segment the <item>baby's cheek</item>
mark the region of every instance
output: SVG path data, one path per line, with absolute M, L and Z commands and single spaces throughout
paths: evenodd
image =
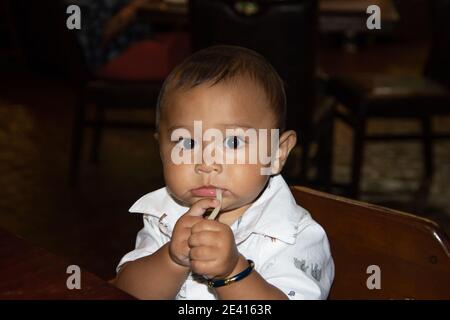
M 164 176 L 166 184 L 170 187 L 173 192 L 180 193 L 186 186 L 190 180 L 189 178 L 188 171 L 189 170 L 186 165 L 177 165 L 169 163 L 164 163 Z
M 242 197 L 248 198 L 252 198 L 256 197 L 263 188 L 267 181 L 270 176 L 261 175 L 260 170 L 261 167 L 257 165 L 238 165 L 231 169 L 227 178 L 229 183 L 235 191 L 235 193 L 240 195 Z

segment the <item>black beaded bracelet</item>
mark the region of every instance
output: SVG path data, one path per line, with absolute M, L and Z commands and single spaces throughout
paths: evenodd
M 254 262 L 251 260 L 247 260 L 249 264 L 249 265 L 245 270 L 234 276 L 228 278 L 222 279 L 212 280 L 208 280 L 208 287 L 213 288 L 215 288 L 230 285 L 230 284 L 241 280 L 248 276 L 254 268 Z

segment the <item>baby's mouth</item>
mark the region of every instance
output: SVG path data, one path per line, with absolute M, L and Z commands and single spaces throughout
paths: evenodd
M 217 188 L 213 186 L 202 186 L 202 187 L 194 189 L 191 190 L 191 192 L 194 196 L 201 197 L 216 197 L 216 192 Z M 223 194 L 224 191 L 225 193 L 225 189 L 221 189 Z

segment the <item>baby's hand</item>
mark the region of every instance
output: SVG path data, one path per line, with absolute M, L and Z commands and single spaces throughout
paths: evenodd
M 232 230 L 228 225 L 215 221 L 205 219 L 195 224 L 191 230 L 192 234 L 187 241 L 190 248 L 191 269 L 195 273 L 211 278 L 226 278 L 232 273 L 238 261 L 239 255 Z
M 219 206 L 219 201 L 215 199 L 207 198 L 198 201 L 181 217 L 180 217 L 175 225 L 169 247 L 169 255 L 174 262 L 180 265 L 188 267 L 190 266 L 190 258 L 189 260 L 190 249 L 188 245 L 188 240 L 191 235 L 191 227 L 203 220 L 202 216 L 208 208 Z

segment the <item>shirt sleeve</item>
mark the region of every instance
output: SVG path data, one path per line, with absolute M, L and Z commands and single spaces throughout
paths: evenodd
M 117 274 L 123 265 L 128 262 L 133 261 L 138 259 L 152 254 L 169 241 L 169 237 L 161 232 L 159 228 L 159 222 L 157 217 L 148 215 L 143 216 L 144 227 L 138 232 L 136 240 L 135 249 L 124 256 L 119 263 L 116 269 Z
M 270 283 L 285 293 L 289 299 L 302 300 L 326 299 L 328 295 L 334 276 L 334 264 L 331 255 L 328 240 L 324 230 L 320 225 L 313 221 L 301 231 L 297 234 L 297 238 L 295 244 L 285 246 L 286 243 L 280 244 L 280 249 L 261 267 L 260 272 L 263 277 Z

